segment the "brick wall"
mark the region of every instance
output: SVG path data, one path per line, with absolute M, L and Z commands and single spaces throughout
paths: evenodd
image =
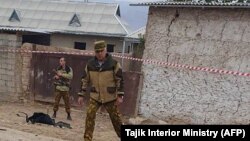
M 18 100 L 21 94 L 21 74 L 20 76 L 22 66 L 21 59 L 22 61 L 20 54 L 16 53 L 6 52 L 0 52 L 0 92 L 1 96 L 0 99 L 3 100 L 8 100 L 6 99 L 13 100 Z M 16 35 L 8 34 L 0 34 L 0 50 L 5 49 L 13 49 L 20 48 L 20 37 L 19 39 Z

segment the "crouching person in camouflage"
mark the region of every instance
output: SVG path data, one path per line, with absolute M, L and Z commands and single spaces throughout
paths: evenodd
M 107 53 L 106 49 L 106 45 L 105 41 L 97 41 L 94 46 L 95 52 L 95 57 L 88 62 L 85 68 L 84 75 L 82 79 L 82 84 L 81 91 L 79 94 L 78 102 L 81 106 L 83 104 L 83 100 L 86 93 L 86 87 L 90 84 L 91 88 L 90 97 L 85 124 L 85 128 L 84 139 L 86 141 L 92 141 L 93 133 L 95 125 L 96 113 L 102 104 L 109 114 L 114 128 L 119 138 L 120 136 L 120 130 L 122 122 L 120 114 L 118 110 L 117 104 L 123 102 L 123 94 L 124 96 L 123 87 L 123 83 L 122 70 L 119 63 L 115 60 Z
M 68 120 L 72 120 L 70 113 L 70 108 L 69 95 L 70 85 L 70 81 L 73 77 L 73 72 L 72 68 L 66 65 L 66 61 L 65 58 L 61 57 L 59 62 L 60 64 L 60 65 L 55 72 L 56 73 L 54 77 L 55 81 L 54 83 L 55 85 L 55 101 L 53 110 L 54 110 L 53 118 L 56 118 L 56 114 L 58 110 L 61 97 L 62 98 L 63 98 L 65 105 L 65 109 L 67 113 L 67 118 Z

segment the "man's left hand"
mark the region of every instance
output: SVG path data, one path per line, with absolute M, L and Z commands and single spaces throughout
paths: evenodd
M 123 96 L 118 96 L 117 101 L 116 99 L 116 104 L 119 105 L 119 104 L 123 103 Z

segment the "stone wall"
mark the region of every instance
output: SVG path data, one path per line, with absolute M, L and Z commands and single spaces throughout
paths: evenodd
M 250 68 L 249 64 L 250 60 L 250 21 L 249 17 L 250 9 L 228 9 L 220 8 L 216 9 L 186 8 L 172 8 L 150 7 L 146 35 L 146 47 L 144 51 L 143 59 L 153 59 L 172 63 L 183 64 L 194 66 L 214 68 L 221 69 L 244 72 L 250 72 Z M 143 64 L 144 81 L 139 113 L 146 117 L 164 120 L 169 123 L 208 124 L 246 124 L 250 122 L 250 81 L 249 77 L 231 75 L 205 72 L 154 65 Z

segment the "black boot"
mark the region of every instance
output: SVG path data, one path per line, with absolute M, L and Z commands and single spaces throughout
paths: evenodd
M 54 111 L 54 115 L 53 113 L 52 118 L 56 118 L 56 111 Z
M 68 113 L 67 120 L 72 120 L 70 113 Z

